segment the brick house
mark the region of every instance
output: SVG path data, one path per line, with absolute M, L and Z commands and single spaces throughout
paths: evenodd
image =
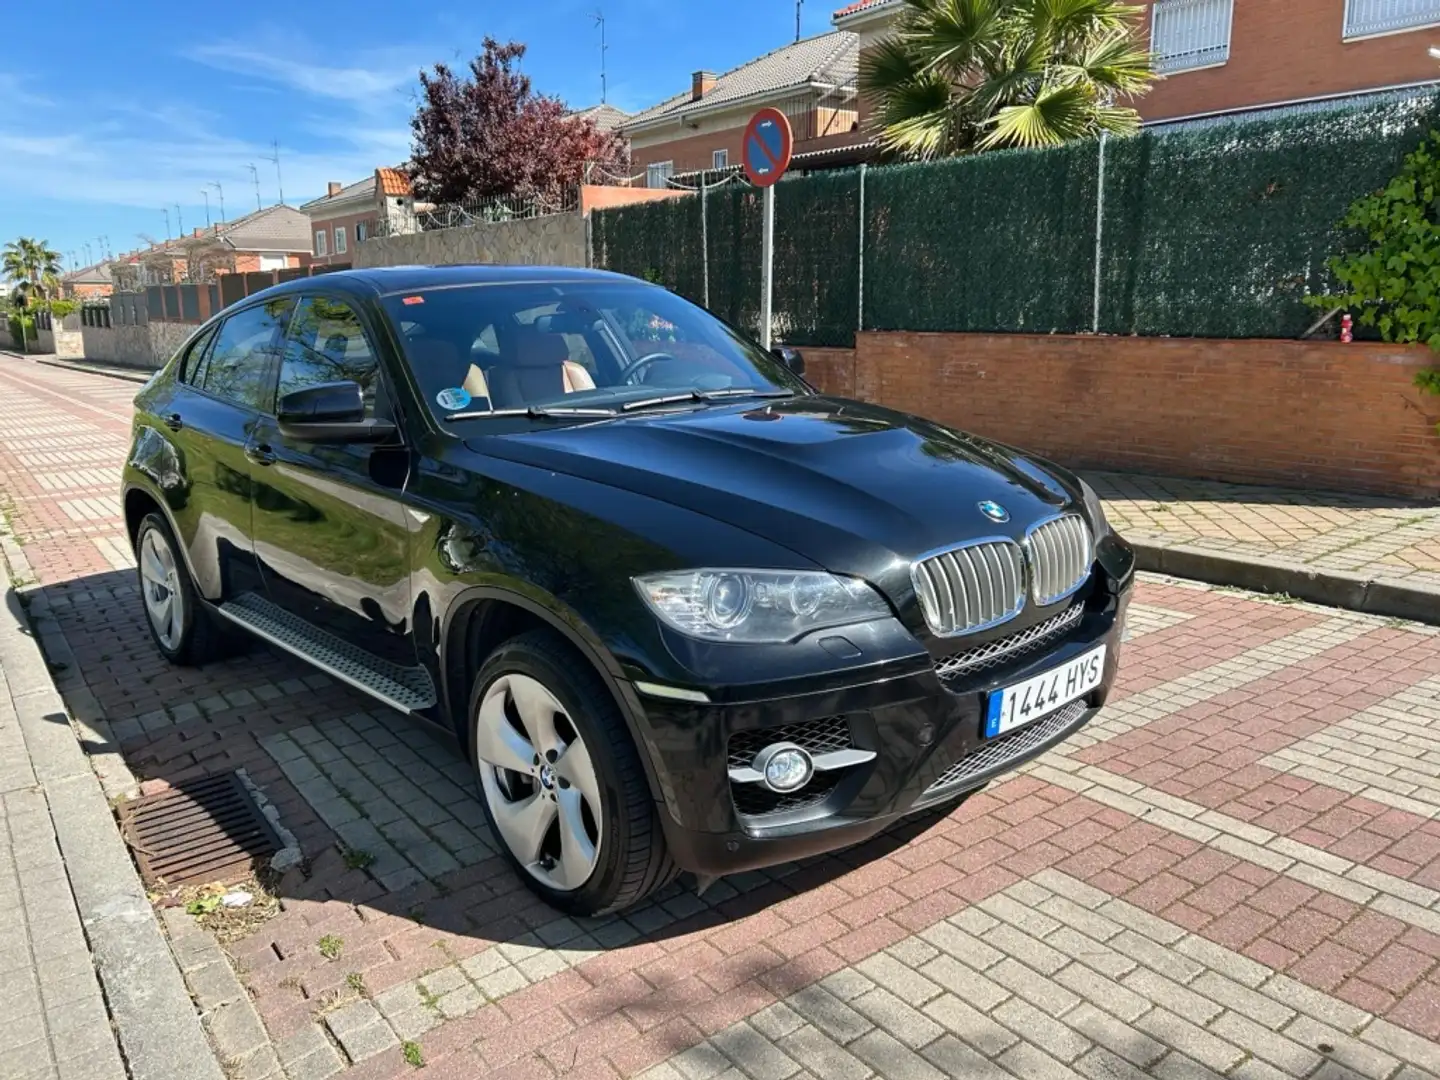
M 114 284 L 109 264 L 100 263 L 67 273 L 61 276 L 60 281 L 62 296 L 68 299 L 82 299 L 107 296 L 113 292 Z
M 1135 0 L 1144 9 L 1143 24 L 1154 51 L 1157 70 L 1166 76 L 1135 104 L 1145 121 L 1168 121 L 1268 106 L 1287 105 L 1440 81 L 1440 67 L 1427 49 L 1440 45 L 1440 0 L 1192 0 Z M 902 0 L 859 0 L 833 13 L 833 26 L 856 33 L 862 50 L 885 36 L 904 5 Z M 869 105 L 862 101 L 861 116 L 869 119 Z
M 374 174 L 347 186 L 339 182 L 330 182 L 326 195 L 302 204 L 300 208 L 308 217 L 308 248 L 314 265 L 350 264 L 354 258 L 353 247 L 376 234 L 381 220 L 392 219 L 398 214 L 408 216 L 413 209 L 413 193 L 408 177 L 398 169 L 381 167 Z
M 761 106 L 777 107 L 789 118 L 795 138 L 796 164 L 842 164 L 848 153 L 864 140 L 860 132 L 856 82 L 859 37 L 852 32 L 836 31 L 790 44 L 720 75 L 705 71 L 694 72 L 689 89 L 630 117 L 618 128 L 629 142 L 633 170 L 645 170 L 645 185 L 661 189 L 672 175 L 740 166 L 742 134 L 749 118 Z
M 119 256 L 110 266 L 117 285 L 122 291 L 150 285 L 205 281 L 222 274 L 307 267 L 310 263 L 309 217 L 287 204 L 276 204 L 234 220 L 196 228 L 187 236 L 155 243 L 146 248 Z

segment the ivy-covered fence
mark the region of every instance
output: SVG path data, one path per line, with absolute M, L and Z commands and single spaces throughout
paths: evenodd
M 1384 186 L 1425 133 L 1440 122 L 1440 100 L 1425 95 L 1283 116 L 1154 130 L 1106 142 L 1102 156 L 1099 142 L 788 178 L 777 187 L 775 329 L 776 338 L 799 344 L 850 346 L 856 330 L 1064 332 L 1223 337 L 1296 337 L 1317 317 L 1302 298 L 1335 289 L 1325 263 L 1348 239 L 1338 223 L 1357 196 Z M 760 296 L 760 194 L 735 182 L 694 197 L 598 211 L 592 216 L 595 265 L 655 280 L 746 328 L 757 327 Z

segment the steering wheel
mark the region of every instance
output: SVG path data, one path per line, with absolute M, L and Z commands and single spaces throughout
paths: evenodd
M 658 351 L 644 355 L 628 364 L 620 371 L 619 378 L 621 383 L 631 383 L 634 379 L 635 374 L 649 365 L 659 360 L 669 360 L 679 363 L 678 359 L 671 354 L 662 351 Z

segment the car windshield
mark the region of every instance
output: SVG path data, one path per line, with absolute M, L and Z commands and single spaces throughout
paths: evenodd
M 686 401 L 808 393 L 808 387 L 781 363 L 704 310 L 657 286 L 619 281 L 580 281 L 429 288 L 387 296 L 382 301 L 396 328 L 420 389 L 436 416 L 451 421 L 522 412 L 545 416 L 602 416 Z

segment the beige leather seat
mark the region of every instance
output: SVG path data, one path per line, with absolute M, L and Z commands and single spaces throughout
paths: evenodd
M 596 389 L 588 371 L 581 365 L 570 360 L 569 348 L 563 336 L 551 333 L 542 333 L 528 328 L 516 333 L 506 361 L 491 368 L 488 374 L 488 383 L 495 408 L 515 408 L 580 391 Z

